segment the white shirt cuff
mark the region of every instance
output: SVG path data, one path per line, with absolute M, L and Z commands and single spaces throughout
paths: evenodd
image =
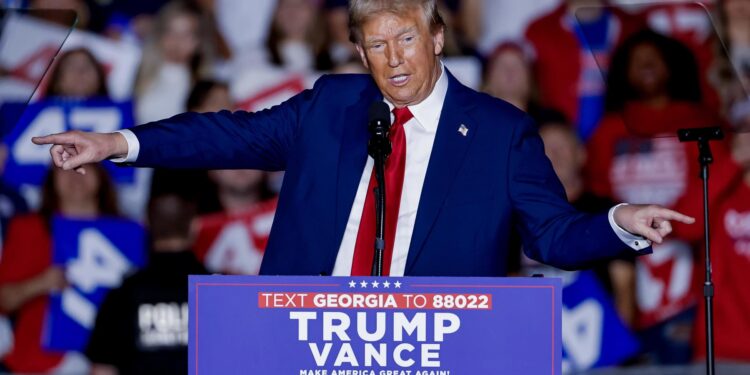
M 608 213 L 608 218 L 610 226 L 611 226 L 618 238 L 631 248 L 636 251 L 640 251 L 650 246 L 651 246 L 651 242 L 645 238 L 639 235 L 635 235 L 625 230 L 618 225 L 617 224 L 614 219 L 614 213 L 616 209 L 623 205 L 627 205 L 627 203 L 621 203 L 611 208 Z
M 115 158 L 109 160 L 115 163 L 131 163 L 136 161 L 140 150 L 140 144 L 137 138 L 133 132 L 127 129 L 123 129 L 115 132 L 123 135 L 127 143 L 128 151 L 125 157 Z

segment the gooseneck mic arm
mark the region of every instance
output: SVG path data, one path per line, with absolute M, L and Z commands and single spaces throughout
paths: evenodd
M 388 105 L 380 100 L 372 103 L 369 109 L 368 126 L 371 137 L 368 143 L 368 153 L 374 160 L 374 169 L 376 180 L 376 186 L 374 190 L 375 195 L 376 221 L 376 227 L 373 264 L 371 274 L 374 276 L 382 276 L 383 262 L 383 257 L 385 246 L 385 240 L 384 236 L 385 230 L 385 175 L 384 171 L 386 158 L 390 155 L 392 150 L 390 141 L 388 135 L 391 124 L 390 119 L 390 111 Z

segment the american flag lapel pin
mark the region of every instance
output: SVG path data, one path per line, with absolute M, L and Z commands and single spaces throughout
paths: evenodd
M 461 124 L 458 129 L 458 131 L 462 136 L 466 137 L 469 129 L 463 124 Z

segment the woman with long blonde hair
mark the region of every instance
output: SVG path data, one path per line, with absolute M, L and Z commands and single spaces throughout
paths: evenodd
M 142 59 L 135 85 L 136 107 L 136 118 L 139 124 L 165 118 L 185 111 L 184 105 L 192 85 L 198 79 L 209 74 L 211 63 L 209 44 L 204 38 L 207 34 L 202 23 L 200 10 L 195 6 L 185 2 L 175 1 L 164 6 L 158 14 L 152 34 L 145 42 Z

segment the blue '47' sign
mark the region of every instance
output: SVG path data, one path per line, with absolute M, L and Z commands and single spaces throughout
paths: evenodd
M 597 279 L 593 271 L 588 270 L 569 274 L 569 279 L 563 290 L 563 309 L 562 313 L 563 321 L 562 331 L 563 349 L 563 364 L 564 372 L 588 370 L 592 368 L 616 365 L 638 353 L 639 347 L 638 341 L 622 322 L 617 313 L 613 303 Z
M 131 102 L 114 102 L 107 99 L 73 100 L 54 99 L 32 103 L 27 106 L 21 103 L 5 103 L 2 108 L 2 122 L 8 133 L 4 140 L 10 151 L 3 178 L 8 184 L 24 192 L 30 188 L 36 188 L 40 186 L 51 162 L 48 146 L 36 146 L 31 141 L 32 137 L 74 130 L 105 132 L 111 132 L 122 129 L 132 127 L 134 123 Z M 116 183 L 133 183 L 133 170 L 129 168 L 117 168 L 109 162 L 105 164 Z
M 91 220 L 77 220 L 55 217 L 52 224 L 53 234 L 53 263 L 65 267 L 69 286 L 59 294 L 51 296 L 49 309 L 46 322 L 44 344 L 46 348 L 56 350 L 83 350 L 86 345 L 100 305 L 108 291 L 119 286 L 123 278 L 135 268 L 141 267 L 145 262 L 144 239 L 144 231 L 140 225 L 128 220 L 111 218 Z

